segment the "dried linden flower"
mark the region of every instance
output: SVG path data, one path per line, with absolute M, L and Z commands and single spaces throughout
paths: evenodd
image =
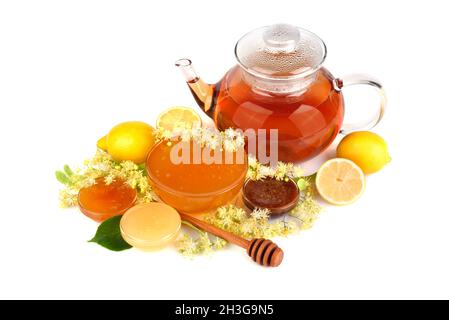
M 318 218 L 323 209 L 317 202 L 315 199 L 315 191 L 314 186 L 313 177 L 306 177 L 298 180 L 297 183 L 301 191 L 300 195 L 300 199 L 297 206 L 288 214 L 300 220 L 300 229 L 303 230 L 310 229 Z
M 194 141 L 202 146 L 204 146 L 214 150 L 223 149 L 229 152 L 233 152 L 244 147 L 244 143 L 245 143 L 243 135 L 240 131 L 230 128 L 222 132 L 212 128 L 203 128 L 195 125 L 193 128 L 177 128 L 171 131 L 163 129 L 157 129 L 156 136 L 158 140 L 166 140 L 175 141 L 179 140 L 184 141 Z
M 275 167 L 266 166 L 259 163 L 254 156 L 248 156 L 248 172 L 247 177 L 253 180 L 260 180 L 269 177 L 274 178 L 278 180 L 284 180 L 289 178 L 295 180 L 303 176 L 303 171 L 300 166 L 296 166 L 291 163 L 278 162 L 277 166 Z
M 251 214 L 247 215 L 244 209 L 232 205 L 228 205 L 218 209 L 215 214 L 205 217 L 205 220 L 209 223 L 215 226 L 247 239 L 258 238 L 271 238 L 277 236 L 284 236 L 293 233 L 295 228 L 291 228 L 294 223 L 287 226 L 278 222 L 269 220 L 269 211 L 265 209 L 255 209 Z
M 268 209 L 264 209 L 256 208 L 256 210 L 255 208 L 251 214 L 251 217 L 257 220 L 264 219 L 268 219 L 269 217 L 270 212 Z
M 206 254 L 210 253 L 215 250 L 218 250 L 224 247 L 227 243 L 226 241 L 220 238 L 216 237 L 214 241 L 211 241 L 209 235 L 205 232 L 195 227 L 189 223 L 184 222 L 182 223 L 190 227 L 199 233 L 199 237 L 195 238 L 186 233 L 184 233 L 180 236 L 176 242 L 176 246 L 179 252 L 183 255 L 187 257 L 192 257 L 196 255 L 202 254 Z

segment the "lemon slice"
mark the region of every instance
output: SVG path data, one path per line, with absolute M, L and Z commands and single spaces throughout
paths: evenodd
M 317 172 L 316 181 L 316 186 L 319 193 L 323 199 L 332 204 L 337 205 L 347 205 L 353 203 L 362 195 L 365 188 L 365 177 L 363 171 L 353 162 L 349 160 L 340 158 L 335 158 L 324 163 Z
M 164 111 L 158 116 L 156 124 L 158 128 L 171 131 L 178 128 L 185 129 L 190 129 L 196 124 L 201 126 L 201 119 L 199 115 L 193 109 L 186 107 L 180 107 L 176 106 L 168 109 Z

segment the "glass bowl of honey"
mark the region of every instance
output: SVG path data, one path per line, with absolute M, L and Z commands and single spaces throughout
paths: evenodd
M 243 149 L 233 152 L 221 150 L 210 150 L 194 142 L 175 142 L 161 141 L 153 147 L 148 156 L 146 166 L 150 182 L 154 191 L 162 201 L 183 213 L 198 214 L 207 213 L 234 200 L 241 190 L 245 180 L 248 167 L 247 156 Z M 183 156 L 179 158 L 180 150 L 184 151 Z M 210 155 L 209 159 L 204 158 L 205 154 Z
M 102 178 L 98 178 L 93 185 L 81 189 L 78 195 L 78 204 L 81 212 L 88 217 L 97 222 L 102 222 L 116 215 L 121 215 L 133 206 L 137 200 L 137 194 L 136 190 L 132 188 L 124 181 L 120 179 L 117 179 L 110 183 L 108 183 Z

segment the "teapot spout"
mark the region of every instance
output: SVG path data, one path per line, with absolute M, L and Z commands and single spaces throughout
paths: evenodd
M 197 74 L 193 68 L 191 60 L 187 59 L 180 59 L 175 62 L 175 66 L 180 69 L 184 77 L 189 88 L 197 103 L 200 107 L 209 117 L 213 118 L 213 112 L 214 106 L 212 105 L 214 92 L 214 85 L 208 84 L 203 81 Z

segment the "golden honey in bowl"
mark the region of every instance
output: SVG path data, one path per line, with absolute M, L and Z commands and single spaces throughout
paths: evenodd
M 98 222 L 101 222 L 114 216 L 123 214 L 127 210 L 134 205 L 137 199 L 137 192 L 123 180 L 117 179 L 111 183 L 107 184 L 103 178 L 98 178 L 93 185 L 80 189 L 78 196 L 78 202 L 80 210 L 88 217 Z
M 153 148 L 147 159 L 146 166 L 152 187 L 161 200 L 183 213 L 205 213 L 232 201 L 242 188 L 247 173 L 247 164 L 246 153 L 239 162 L 238 152 L 221 151 L 218 156 L 214 150 L 207 150 L 216 159 L 221 157 L 221 161 L 211 163 L 203 158 L 195 162 L 194 150 L 201 150 L 203 155 L 206 149 L 195 142 L 172 142 L 162 141 Z M 181 162 L 173 161 L 172 152 L 173 148 L 180 148 L 184 147 L 191 152 L 187 155 L 188 161 Z M 230 158 L 233 161 L 225 161 Z

